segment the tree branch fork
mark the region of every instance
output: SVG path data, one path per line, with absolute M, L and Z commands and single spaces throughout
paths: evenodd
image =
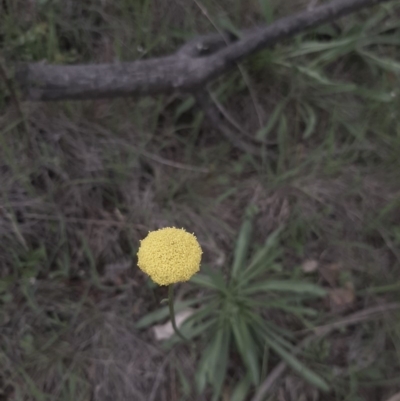
M 222 37 L 219 33 L 201 36 L 190 41 L 173 54 L 163 57 L 127 62 L 108 64 L 66 65 L 52 65 L 44 63 L 31 63 L 17 65 L 15 69 L 15 80 L 25 100 L 46 101 L 74 99 L 78 100 L 116 97 L 121 96 L 141 96 L 175 92 L 192 93 L 204 88 L 206 84 L 231 69 L 240 61 L 260 50 L 273 46 L 279 42 L 303 31 L 334 20 L 364 8 L 388 1 L 389 0 L 334 0 L 316 8 L 283 18 L 268 26 L 264 26 L 242 31 L 240 37 L 228 33 Z

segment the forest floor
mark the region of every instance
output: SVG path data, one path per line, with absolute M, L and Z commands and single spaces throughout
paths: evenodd
M 246 208 L 251 204 L 257 207 L 252 246 L 257 249 L 271 233 L 280 228 L 281 279 L 307 280 L 326 288 L 327 296 L 314 305 L 318 313 L 305 325 L 298 319 L 275 315 L 275 324 L 296 334 L 294 345 L 313 327 L 330 324 L 363 311 L 371 318 L 359 319 L 312 342 L 300 360 L 330 383 L 330 392 L 322 393 L 289 368 L 283 373 L 265 396 L 265 400 L 386 401 L 400 390 L 400 315 L 396 310 L 400 297 L 400 3 L 395 1 L 353 15 L 309 32 L 253 56 L 210 86 L 219 104 L 241 125 L 241 140 L 262 143 L 259 156 L 236 149 L 204 118 L 191 97 L 177 94 L 138 98 L 44 103 L 21 102 L 22 117 L 2 81 L 0 88 L 0 400 L 106 401 L 211 399 L 212 388 L 196 396 L 196 365 L 202 349 L 182 344 L 167 350 L 155 339 L 151 329 L 139 330 L 135 322 L 159 307 L 167 288 L 155 287 L 135 265 L 139 241 L 151 230 L 167 226 L 183 227 L 196 234 L 203 249 L 203 264 L 213 269 L 227 271 Z M 192 36 L 215 31 L 215 26 L 239 29 L 274 20 L 312 5 L 313 1 L 201 0 L 102 0 L 6 0 L 0 1 L 0 52 L 6 70 L 15 61 L 45 61 L 51 63 L 92 63 L 134 60 L 171 53 Z M 234 392 L 236 381 L 247 372 L 232 352 L 220 399 L 236 401 L 251 399 L 255 388 Z M 266 377 L 281 360 L 275 355 L 269 356 Z M 184 297 L 188 283 L 177 286 L 177 297 Z M 367 314 L 379 306 L 381 313 Z

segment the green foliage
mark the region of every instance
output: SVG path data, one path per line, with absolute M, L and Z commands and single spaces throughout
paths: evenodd
M 202 351 L 196 374 L 197 390 L 202 393 L 208 383 L 213 387 L 213 400 L 219 399 L 230 361 L 231 351 L 239 356 L 248 376 L 234 391 L 238 400 L 251 384 L 256 387 L 260 382 L 263 363 L 262 356 L 266 345 L 309 382 L 324 391 L 329 390 L 327 383 L 292 354 L 293 347 L 290 341 L 290 333 L 284 332 L 267 318 L 266 313 L 276 309 L 303 318 L 313 315 L 314 310 L 303 306 L 303 301 L 325 295 L 325 291 L 314 284 L 298 280 L 271 279 L 271 275 L 276 275 L 277 267 L 281 253 L 279 242 L 281 230 L 272 233 L 261 248 L 255 251 L 252 242 L 253 221 L 257 210 L 252 205 L 246 211 L 235 248 L 233 261 L 228 276 L 224 277 L 221 272 L 205 268 L 191 279 L 191 283 L 206 291 L 208 295 L 200 299 L 196 298 L 177 303 L 175 308 L 181 308 L 198 303 L 199 307 L 193 315 L 185 321 L 181 328 L 182 334 L 191 339 L 198 337 L 206 344 Z M 167 317 L 167 309 L 163 308 L 142 318 L 138 323 L 138 327 L 142 328 Z M 176 343 L 176 337 L 169 344 Z

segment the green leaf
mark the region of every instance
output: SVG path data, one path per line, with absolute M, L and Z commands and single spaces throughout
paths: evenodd
M 237 347 L 240 354 L 242 360 L 249 372 L 252 383 L 257 386 L 259 384 L 260 376 L 260 370 L 258 356 L 258 350 L 254 339 L 250 332 L 248 327 L 244 318 L 239 316 L 240 317 L 231 320 L 231 325 Z
M 299 66 L 291 65 L 289 67 L 293 68 L 314 81 L 319 84 L 321 85 L 332 86 L 339 86 L 338 82 L 331 81 L 329 78 L 324 75 L 322 71 L 320 71 L 316 68 L 311 68 L 298 65 Z M 355 85 L 351 85 L 352 88 Z
M 385 29 L 387 29 L 385 24 L 381 23 L 384 21 L 382 20 L 387 18 L 387 12 L 383 7 L 377 9 L 376 13 L 372 14 L 362 25 L 362 29 L 363 33 L 367 36 L 370 30 L 377 26 L 381 26 Z
M 212 318 L 195 325 L 195 322 L 186 320 L 179 329 L 183 336 L 189 340 L 208 332 L 213 329 L 212 327 L 217 325 L 218 320 L 216 318 Z M 168 340 L 164 344 L 167 349 L 171 348 L 174 345 L 183 341 L 175 332 L 174 335 Z
M 400 63 L 392 59 L 378 56 L 370 52 L 364 51 L 360 51 L 360 54 L 368 60 L 377 66 L 384 70 L 398 74 L 400 73 Z
M 303 105 L 303 116 L 306 126 L 306 127 L 303 133 L 303 138 L 306 139 L 310 137 L 315 130 L 316 125 L 317 121 L 317 116 L 314 110 L 309 104 L 305 103 Z
M 214 316 L 220 313 L 220 299 L 217 297 L 213 297 L 215 298 L 210 300 L 210 297 L 208 297 L 207 302 L 204 302 L 203 297 L 197 301 L 202 301 L 203 305 L 199 308 L 195 310 L 195 311 L 189 318 L 185 320 L 185 323 L 188 322 L 192 321 L 199 322 L 204 319 L 206 319 L 209 317 Z
M 219 354 L 216 360 L 216 363 L 214 375 L 212 377 L 213 392 L 213 396 L 212 400 L 217 401 L 219 398 L 222 391 L 223 384 L 225 380 L 229 356 L 230 339 L 231 333 L 228 327 L 225 326 L 223 329 L 219 329 L 222 333 L 222 340 Z
M 195 377 L 197 389 L 199 393 L 203 392 L 207 383 L 211 383 L 217 392 L 221 381 L 221 376 L 225 377 L 225 373 L 227 364 L 229 344 L 229 333 L 225 325 L 219 325 L 209 344 L 205 349 L 203 353 L 196 372 Z
M 365 38 L 363 48 L 368 47 L 376 45 L 388 45 L 399 46 L 400 44 L 400 39 L 399 35 L 385 35 L 387 34 L 381 35 L 377 34 L 377 35 L 371 37 Z
M 278 154 L 277 171 L 280 173 L 284 172 L 285 168 L 285 164 L 287 152 L 287 147 L 288 143 L 287 139 L 288 135 L 288 124 L 286 114 L 281 114 L 279 124 L 277 132 L 278 148 L 279 149 Z
M 306 316 L 316 316 L 318 312 L 314 309 L 300 306 L 296 306 L 288 305 L 287 303 L 283 302 L 267 302 L 263 305 L 268 308 L 279 309 L 288 312 L 295 314 L 293 315 L 301 316 L 305 315 Z
M 320 91 L 323 95 L 342 93 L 354 93 L 367 99 L 370 99 L 381 102 L 392 102 L 393 98 L 392 94 L 380 91 L 372 90 L 359 86 L 353 83 L 348 83 L 331 80 L 320 71 L 315 68 L 311 68 L 302 66 L 297 66 L 289 63 L 281 62 L 280 65 L 297 70 L 312 80 L 317 84 L 321 86 Z
M 190 279 L 190 283 L 206 288 L 214 290 L 220 290 L 219 286 L 215 284 L 215 283 L 209 275 L 206 275 L 201 273 L 197 273 Z
M 228 99 L 232 93 L 236 93 L 238 89 L 238 85 L 237 82 L 240 76 L 241 75 L 237 72 L 231 73 L 233 74 L 228 75 L 226 79 L 219 85 L 215 92 L 215 95 L 221 103 L 221 104 Z
M 183 101 L 177 108 L 175 112 L 175 117 L 174 115 L 175 121 L 179 119 L 179 117 L 187 111 L 193 108 L 195 104 L 195 100 L 193 96 L 190 96 L 190 97 Z
M 241 227 L 235 248 L 233 265 L 231 275 L 232 278 L 236 278 L 240 269 L 244 269 L 246 261 L 248 256 L 249 248 L 251 240 L 251 236 L 253 227 L 253 220 L 256 213 L 256 208 L 251 204 L 246 210 L 244 220 Z
M 206 266 L 203 266 L 202 269 L 205 273 L 199 273 L 193 276 L 190 281 L 191 282 L 206 288 L 219 291 L 226 294 L 227 288 L 226 281 L 221 271 L 219 270 L 212 269 Z
M 357 89 L 357 85 L 350 83 L 335 81 L 328 78 L 320 69 L 307 67 L 284 62 L 280 62 L 279 64 L 285 67 L 293 69 L 304 75 L 318 85 L 325 87 L 325 91 L 330 91 L 327 93 L 340 93 L 353 92 Z
M 356 35 L 347 38 L 327 41 L 328 42 L 309 41 L 305 41 L 295 48 L 290 48 L 288 52 L 284 54 L 286 58 L 294 58 L 316 53 L 326 53 L 329 51 L 334 50 L 337 52 L 335 56 L 336 60 L 345 50 L 346 53 L 350 50 L 354 48 L 360 35 Z
M 249 392 L 251 384 L 251 381 L 247 375 L 240 380 L 234 388 L 232 392 L 231 396 L 228 401 L 245 401 Z
M 226 293 L 227 283 L 226 285 L 226 280 L 220 270 L 213 269 L 209 269 L 205 271 L 207 272 L 213 282 L 220 292 L 222 292 Z
M 290 303 L 292 300 L 288 297 L 286 297 L 282 300 L 272 300 L 266 297 L 265 299 L 261 298 L 260 300 L 257 296 L 257 299 L 253 299 L 247 300 L 247 304 L 254 309 L 258 308 L 271 309 L 277 309 L 292 313 L 300 318 L 304 316 L 308 316 L 313 317 L 319 313 L 315 309 L 301 306 L 291 305 Z
M 391 103 L 395 99 L 392 94 L 391 92 L 385 92 L 377 90 L 372 90 L 362 87 L 358 87 L 355 89 L 355 93 L 363 98 L 373 100 L 377 102 Z
M 257 314 L 253 313 L 246 314 L 250 320 L 253 331 L 257 334 L 259 339 L 265 344 L 265 336 L 273 340 L 274 340 L 282 346 L 290 350 L 293 346 L 290 341 L 286 340 L 288 336 L 284 329 L 274 325 L 274 324 L 263 319 Z
M 287 99 L 283 99 L 276 105 L 274 110 L 273 111 L 269 116 L 267 124 L 259 130 L 257 131 L 256 135 L 256 139 L 261 140 L 266 140 L 266 139 L 271 131 L 277 123 L 281 115 L 283 110 L 287 103 Z
M 22 377 L 24 381 L 23 383 L 29 392 L 29 393 L 34 400 L 39 401 L 44 401 L 48 399 L 48 396 L 44 393 L 40 389 L 35 382 L 27 372 L 21 367 L 17 367 L 17 371 Z
M 6 276 L 0 280 L 0 294 L 8 291 L 12 285 L 15 280 L 14 277 L 10 276 Z
M 274 8 L 272 4 L 271 0 L 260 0 L 260 4 L 265 20 L 267 24 L 271 24 L 274 20 Z
M 201 358 L 197 365 L 197 368 L 195 376 L 196 386 L 198 393 L 201 394 L 206 387 L 208 380 L 208 373 L 211 368 L 211 365 L 213 356 L 217 354 L 217 348 L 218 344 L 216 344 L 216 336 L 214 336 L 213 340 L 209 343 L 207 347 L 203 350 Z
M 266 341 L 276 353 L 280 355 L 285 362 L 294 370 L 306 380 L 313 385 L 317 387 L 321 390 L 326 392 L 330 389 L 328 384 L 318 375 L 312 371 L 308 368 L 290 353 L 283 348 L 274 341 L 267 337 Z
M 244 286 L 250 281 L 254 278 L 263 273 L 267 270 L 280 255 L 281 251 L 278 246 L 278 238 L 283 228 L 277 230 L 273 233 L 269 235 L 263 247 L 257 252 L 256 252 L 247 268 L 241 273 L 240 279 L 238 283 L 240 287 Z
M 189 396 L 191 392 L 191 383 L 187 377 L 186 376 L 187 372 L 185 372 L 183 367 L 179 364 L 181 363 L 178 363 L 174 364 L 174 367 L 178 373 L 178 377 L 180 385 L 180 388 L 184 395 L 184 396 L 189 397 Z
M 237 37 L 241 37 L 243 33 L 236 27 L 229 17 L 225 16 L 223 16 L 218 18 L 218 22 L 220 27 L 227 30 L 229 32 L 234 33 Z
M 145 328 L 153 324 L 165 319 L 169 316 L 169 307 L 165 306 L 157 310 L 146 315 L 142 318 L 136 323 L 136 328 L 139 329 Z M 191 299 L 191 300 L 175 302 L 174 305 L 174 309 L 175 313 L 183 310 L 188 307 L 194 305 L 200 301 L 197 299 Z
M 299 281 L 279 280 L 269 280 L 271 281 L 258 282 L 250 285 L 244 288 L 243 291 L 244 294 L 249 295 L 261 292 L 271 291 L 272 292 L 277 291 L 290 292 L 313 295 L 314 296 L 321 296 L 321 297 L 326 295 L 326 291 L 318 285 L 313 284 Z

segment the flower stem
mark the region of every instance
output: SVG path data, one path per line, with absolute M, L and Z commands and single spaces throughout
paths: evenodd
M 187 341 L 187 337 L 186 339 L 179 330 L 176 325 L 174 307 L 174 305 L 173 284 L 170 284 L 168 290 L 168 299 L 170 315 L 171 320 L 173 328 L 175 332 L 183 341 Z

